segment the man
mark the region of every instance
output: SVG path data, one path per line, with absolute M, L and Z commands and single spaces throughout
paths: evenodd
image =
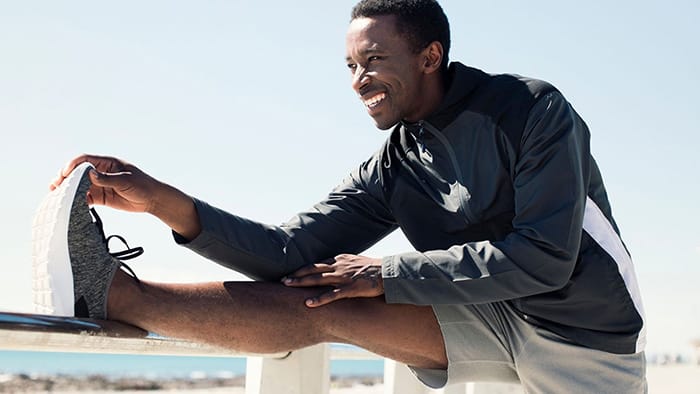
M 67 231 L 73 287 L 43 306 L 56 313 L 55 305 L 69 299 L 69 312 L 81 316 L 119 320 L 165 335 L 212 343 L 243 351 L 280 352 L 323 342 L 347 342 L 410 365 L 424 384 L 438 388 L 449 382 L 484 380 L 520 381 L 527 392 L 645 392 L 644 319 L 632 263 L 616 228 L 598 168 L 590 154 L 588 128 L 558 91 L 545 82 L 509 75 L 490 75 L 458 63 L 447 63 L 450 43 L 448 20 L 437 2 L 428 0 L 362 0 L 353 10 L 346 43 L 352 85 L 379 129 L 393 129 L 385 144 L 321 202 L 281 226 L 265 225 L 227 213 L 150 177 L 131 164 L 115 158 L 84 155 L 71 160 L 51 186 L 74 199 Z M 164 284 L 138 281 L 119 269 L 122 263 L 109 254 L 87 210 L 88 203 L 155 215 L 173 230 L 176 242 L 260 282 L 188 284 Z M 400 227 L 417 251 L 376 258 L 357 255 L 396 228 Z

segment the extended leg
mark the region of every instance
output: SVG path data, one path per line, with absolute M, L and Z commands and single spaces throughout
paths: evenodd
M 339 342 L 353 344 L 389 358 L 411 365 L 424 368 L 446 368 L 447 362 L 440 328 L 430 307 L 388 304 L 379 298 L 361 298 L 341 300 L 319 308 L 310 309 L 303 304 L 306 297 L 319 293 L 319 289 L 289 288 L 277 283 L 247 282 L 217 282 L 197 284 L 165 284 L 145 282 L 139 287 L 133 279 L 119 271 L 112 284 L 108 300 L 108 314 L 111 319 L 123 321 L 163 335 L 214 344 L 241 351 L 268 353 L 292 350 L 322 342 Z
M 85 163 L 75 168 L 42 204 L 34 224 L 34 260 L 35 304 L 42 313 L 100 319 L 111 317 L 163 335 L 205 342 L 243 351 L 266 353 L 296 349 L 320 342 L 343 342 L 353 344 L 408 364 L 428 368 L 446 367 L 446 359 L 441 332 L 431 308 L 406 305 L 388 305 L 378 298 L 341 300 L 320 308 L 308 309 L 303 301 L 320 289 L 289 288 L 277 283 L 225 282 L 198 284 L 168 284 L 144 283 L 140 286 L 120 270 L 121 262 L 109 253 L 100 220 L 92 218 L 87 202 L 92 165 Z

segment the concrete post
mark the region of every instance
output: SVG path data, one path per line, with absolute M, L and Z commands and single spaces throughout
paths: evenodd
M 386 359 L 384 365 L 384 394 L 424 394 L 429 393 L 425 387 L 408 368 L 406 365 L 392 360 Z
M 246 394 L 328 394 L 330 387 L 330 355 L 329 344 L 320 344 L 292 352 L 288 357 L 281 359 L 258 357 L 247 357 Z

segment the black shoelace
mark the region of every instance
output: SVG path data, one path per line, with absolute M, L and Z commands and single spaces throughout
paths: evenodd
M 94 208 L 90 208 L 90 211 L 95 220 L 95 223 L 103 240 L 107 247 L 108 253 L 119 261 L 122 267 L 124 267 L 133 278 L 140 284 L 140 281 L 133 270 L 128 265 L 123 262 L 123 260 L 131 260 L 143 254 L 145 250 L 141 247 L 137 247 L 131 248 L 123 237 L 119 235 L 114 235 L 106 236 L 103 228 L 103 224 L 101 219 Z M 110 250 L 109 244 L 112 239 L 117 239 L 126 246 L 126 249 L 112 253 Z

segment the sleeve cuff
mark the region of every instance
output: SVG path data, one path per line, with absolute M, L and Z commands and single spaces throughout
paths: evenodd
M 383 281 L 385 302 L 390 303 L 401 303 L 400 291 L 398 283 L 399 281 L 398 276 L 399 270 L 397 266 L 397 260 L 395 256 L 387 256 L 382 258 L 382 277 Z
M 193 239 L 188 239 L 171 229 L 171 233 L 176 244 L 195 251 L 201 250 L 211 243 L 212 238 L 211 233 L 207 227 L 205 217 L 208 213 L 208 209 L 211 209 L 208 204 L 196 198 L 192 198 L 199 217 L 201 228 L 200 233 Z

